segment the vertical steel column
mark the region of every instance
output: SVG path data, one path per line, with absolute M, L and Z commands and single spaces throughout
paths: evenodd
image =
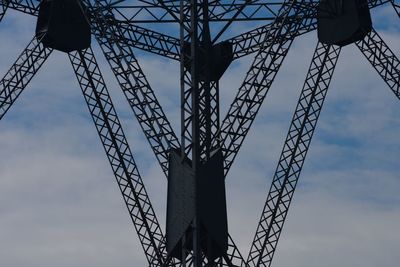
M 199 114 L 199 77 L 198 66 L 199 44 L 198 34 L 199 26 L 198 19 L 200 14 L 197 0 L 181 0 L 180 23 L 181 57 L 181 121 L 182 125 L 181 132 L 181 154 L 182 160 L 191 156 L 191 166 L 197 183 L 197 178 L 200 162 Z M 192 223 L 193 255 L 192 259 L 194 267 L 202 267 L 200 236 L 200 232 L 199 219 L 197 215 L 197 193 L 195 192 L 195 216 Z M 188 44 L 190 47 L 190 52 L 185 49 Z M 185 253 L 185 247 L 182 252 Z M 190 22 L 186 22 L 187 18 Z
M 195 177 L 196 189 L 197 190 L 198 186 L 199 173 L 201 164 L 210 157 L 212 140 L 213 136 L 212 129 L 217 133 L 218 121 L 218 101 L 218 86 L 217 82 L 211 82 L 211 75 L 209 65 L 210 61 L 209 54 L 212 48 L 208 18 L 208 0 L 181 0 L 180 25 L 181 55 L 181 143 L 181 153 L 182 159 L 191 158 L 191 167 Z M 195 204 L 196 214 L 192 224 L 193 238 L 193 266 L 198 267 L 202 266 L 201 237 L 199 219 L 197 215 L 198 206 L 199 204 L 197 200 L 198 195 L 196 190 L 195 195 Z

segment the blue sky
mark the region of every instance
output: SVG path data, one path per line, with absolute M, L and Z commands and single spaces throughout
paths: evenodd
M 14 267 L 31 266 L 145 266 L 145 259 L 80 91 L 66 55 L 60 52 L 54 53 L 0 124 L 0 266 Z M 398 227 L 400 220 L 400 166 L 399 162 L 400 142 L 400 106 L 398 100 L 355 47 L 347 46 L 342 52 L 327 99 L 276 254 L 274 265 L 279 267 L 356 266 L 397 266 L 399 261 L 400 234 Z M 243 254 L 247 254 L 299 93 L 303 83 L 316 42 L 315 31 L 296 40 L 271 90 L 227 180 L 229 227 Z M 96 53 L 144 180 L 162 225 L 165 220 L 166 181 L 145 140 L 99 49 L 95 46 Z M 175 63 L 138 51 L 144 69 L 175 130 L 179 132 L 178 85 L 179 66 Z M 4 74 L 33 35 L 35 19 L 10 10 L 0 24 L 1 47 L 0 52 L 0 72 Z M 399 19 L 389 5 L 373 11 L 375 26 L 396 54 L 400 55 L 400 28 Z M 221 114 L 225 113 L 251 62 L 251 58 L 244 58 L 233 65 L 221 82 L 222 105 Z

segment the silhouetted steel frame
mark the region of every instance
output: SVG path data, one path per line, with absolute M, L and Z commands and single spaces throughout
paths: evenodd
M 70 58 L 104 147 L 137 231 L 150 266 L 173 266 L 181 264 L 173 261 L 166 262 L 165 241 L 140 177 L 95 59 L 91 48 L 84 51 L 70 53 Z M 132 51 L 131 45 L 144 50 L 176 59 L 176 39 L 129 23 L 115 23 L 115 20 L 103 16 L 109 9 L 102 9 L 102 18 L 96 17 L 94 33 L 148 140 L 164 172 L 168 169 L 165 160 L 169 149 L 181 147 L 140 67 Z M 268 204 L 268 195 L 265 212 L 280 210 L 280 214 L 274 213 L 271 220 L 277 220 L 277 228 L 272 231 L 274 223 L 268 223 L 268 228 L 262 227 L 256 233 L 255 242 L 263 238 L 267 242 L 273 242 L 268 246 L 253 246 L 246 264 L 229 236 L 229 250 L 226 256 L 217 261 L 218 266 L 270 266 L 272 259 L 311 139 L 340 50 L 339 48 L 318 44 L 292 124 L 295 129 L 289 131 L 281 159 L 293 158 L 285 169 L 290 170 L 295 163 L 297 168 L 290 183 L 278 183 L 277 192 L 284 192 L 289 198 L 281 202 L 283 209 L 279 208 L 279 203 Z M 263 52 L 270 56 L 280 58 L 274 69 L 268 69 L 274 74 L 263 91 L 258 92 L 258 98 L 247 112 L 254 113 L 248 120 L 249 124 L 244 132 L 240 127 L 236 131 L 225 131 L 226 135 L 242 132 L 240 142 L 235 145 L 234 156 L 238 153 L 240 147 L 290 46 L 295 37 L 315 29 L 315 4 L 301 5 L 297 6 L 297 15 L 292 18 L 288 17 L 283 25 L 286 29 L 283 34 L 275 34 L 283 18 L 278 15 L 278 20 L 270 24 L 231 39 L 234 45 L 236 58 L 261 50 L 258 55 Z M 44 48 L 35 37 L 0 83 L 0 119 L 2 118 L 50 54 L 52 49 Z M 400 76 L 399 60 L 374 30 L 366 38 L 356 44 L 367 59 L 399 99 Z M 11 0 L 1 4 L 0 21 L 8 7 L 29 14 L 37 15 L 37 4 L 33 1 Z M 235 3 L 222 16 L 234 12 L 233 18 L 226 20 L 228 25 L 235 21 L 250 1 L 240 4 Z M 397 0 L 369 0 L 370 8 L 390 1 L 399 15 L 399 5 Z M 205 259 L 195 251 L 188 260 L 189 265 L 201 266 Z M 176 17 L 176 6 L 170 8 L 161 1 L 153 0 L 154 7 L 166 9 L 171 16 Z M 140 106 L 139 97 L 134 88 L 139 89 L 142 95 L 149 98 L 145 103 L 150 109 L 150 113 L 146 113 Z M 199 131 L 198 124 L 208 118 L 194 117 L 192 130 Z M 301 144 L 306 146 L 295 160 L 296 152 Z M 180 25 L 189 25 L 180 12 Z M 140 216 L 136 218 L 131 207 L 137 206 Z M 285 147 L 297 138 L 295 147 L 287 149 Z M 146 124 L 147 120 L 157 121 L 157 129 L 151 124 Z M 213 141 L 218 140 L 219 134 L 223 137 L 224 130 L 215 134 Z M 281 172 L 279 169 L 283 161 L 279 162 L 276 175 Z M 134 167 L 131 173 L 125 162 Z M 234 158 L 225 167 L 227 172 Z M 160 43 L 169 43 L 169 46 L 159 46 Z M 126 188 L 133 190 L 126 196 Z M 198 145 L 205 141 L 197 138 Z M 188 92 L 196 93 L 192 86 Z M 287 45 L 278 50 L 272 48 Z M 193 60 L 192 70 L 197 68 Z M 301 127 L 296 126 L 301 118 Z M 194 79 L 187 79 L 193 85 Z M 125 179 L 118 180 L 121 176 L 125 175 Z M 158 131 L 162 131 L 160 135 L 154 135 Z M 135 67 L 126 69 L 125 65 Z M 225 126 L 234 124 L 225 122 Z M 192 142 L 190 149 L 196 146 Z M 158 146 L 164 141 L 165 146 Z M 136 176 L 136 180 L 128 179 Z M 183 75 L 184 80 L 189 75 Z M 284 176 L 286 182 L 289 176 Z M 284 194 L 277 194 L 282 198 Z M 182 54 L 179 49 L 180 59 Z M 305 93 L 312 90 L 311 94 Z M 305 131 L 307 135 L 301 134 Z

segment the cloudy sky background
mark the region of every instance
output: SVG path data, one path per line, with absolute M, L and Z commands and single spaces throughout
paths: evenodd
M 55 51 L 0 124 L 0 266 L 10 267 L 69 266 L 146 266 L 145 259 L 117 186 L 66 55 Z M 400 259 L 400 193 L 400 141 L 400 103 L 355 46 L 348 46 L 343 50 L 293 202 L 274 262 L 274 267 L 330 267 L 339 266 L 350 267 L 397 266 Z M 316 32 L 298 38 L 293 46 L 227 179 L 228 210 L 230 231 L 243 254 L 247 255 L 281 149 L 316 43 Z M 99 49 L 95 47 L 99 61 L 155 209 L 164 229 L 166 200 L 166 181 L 127 103 L 119 89 Z M 179 110 L 176 104 L 179 96 L 178 82 L 179 68 L 177 64 L 139 51 L 142 66 L 177 133 L 179 129 Z M 35 19 L 9 10 L 0 25 L 0 73 L 5 73 L 34 34 Z M 396 54 L 400 56 L 400 20 L 389 5 L 373 11 L 375 26 Z M 232 65 L 221 83 L 222 104 L 221 113 L 225 113 L 252 60 L 245 58 Z

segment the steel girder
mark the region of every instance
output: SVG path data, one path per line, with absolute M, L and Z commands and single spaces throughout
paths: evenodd
M 170 59 L 179 60 L 179 39 L 128 23 L 121 21 L 117 21 L 123 31 L 120 37 L 126 40 L 133 46 L 142 50 L 170 58 Z M 249 55 L 258 51 L 266 38 L 269 38 L 268 33 L 271 29 L 276 27 L 273 22 L 266 25 L 228 39 L 233 45 L 233 57 L 236 59 Z M 316 29 L 317 1 L 307 1 L 303 4 L 298 6 L 299 9 L 303 9 L 305 11 L 302 16 L 302 20 L 299 18 L 295 18 L 302 25 L 297 31 L 292 33 L 298 36 L 307 33 Z M 369 0 L 369 5 L 371 9 L 391 1 L 389 0 Z M 230 11 L 241 10 L 235 8 Z M 226 25 L 230 26 L 230 20 Z
M 273 179 L 261 217 L 248 258 L 248 263 L 252 266 L 270 266 L 272 261 L 291 201 L 307 154 L 311 141 L 327 92 L 340 52 L 341 48 L 318 43 L 312 61 L 300 98 L 297 105 Z
M 179 39 L 162 33 L 122 21 L 114 20 L 113 23 L 117 24 L 121 31 L 115 36 L 132 46 L 142 50 L 166 57 L 175 60 L 179 60 L 180 43 Z M 267 34 L 270 30 L 277 27 L 272 22 L 266 25 L 228 39 L 233 46 L 233 58 L 237 59 L 259 51 L 268 37 L 272 45 L 274 40 Z M 317 4 L 314 2 L 309 2 L 298 7 L 306 11 L 302 16 L 302 20 L 297 18 L 300 25 L 297 32 L 291 33 L 297 36 L 307 33 L 316 29 L 316 10 Z M 38 8 L 37 4 L 28 0 L 8 0 L 10 3 L 10 8 L 14 9 L 37 16 Z M 369 0 L 370 9 L 376 7 L 391 1 L 392 0 Z
M 271 20 L 275 19 L 277 12 L 282 4 L 282 0 L 269 1 L 268 3 L 258 0 L 239 0 L 227 1 L 210 1 L 208 5 L 210 8 L 208 16 L 210 22 L 248 21 L 267 20 Z M 129 5 L 120 7 L 116 6 L 114 8 L 119 11 L 124 19 L 136 23 L 158 23 L 162 22 L 167 23 L 179 23 L 180 5 L 180 1 L 145 0 L 141 2 L 145 5 L 129 6 Z M 131 16 L 123 15 L 122 9 L 130 8 L 134 11 Z
M 0 121 L 34 76 L 39 70 L 51 53 L 53 49 L 45 48 L 41 43 L 35 36 L 20 55 L 16 61 L 8 71 L 0 82 Z
M 398 58 L 391 50 L 381 37 L 379 36 L 377 32 L 373 29 L 363 40 L 356 43 L 357 46 L 366 58 L 390 88 L 396 96 L 396 97 L 400 99 L 400 62 Z
M 166 257 L 164 236 L 157 219 L 136 164 L 133 157 L 114 107 L 91 48 L 81 51 L 76 51 L 69 53 L 69 57 L 94 123 L 109 161 L 132 220 L 140 240 L 150 266 L 162 266 Z
M 178 61 L 180 60 L 180 42 L 177 38 L 141 27 L 131 24 L 121 23 L 114 23 L 118 28 L 118 32 L 114 33 L 114 38 L 133 47 L 171 59 Z M 106 22 L 102 24 L 108 24 Z M 93 30 L 96 32 L 96 29 Z

